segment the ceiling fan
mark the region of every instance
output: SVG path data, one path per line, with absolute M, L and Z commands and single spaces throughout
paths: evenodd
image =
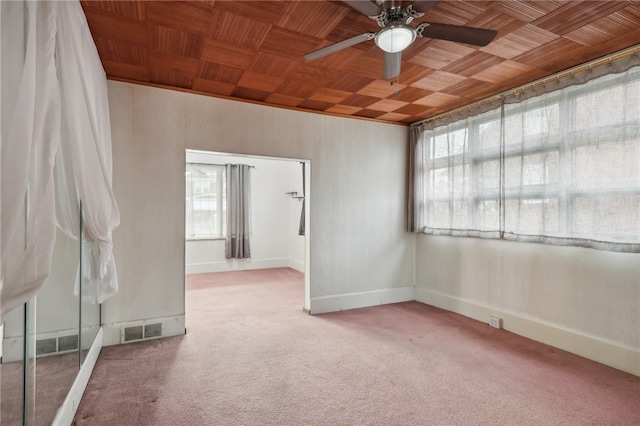
M 415 27 L 409 25 L 414 19 L 422 16 L 428 11 L 437 5 L 440 1 L 415 0 L 411 2 L 395 0 L 362 0 L 341 0 L 346 4 L 376 21 L 381 28 L 377 33 L 369 32 L 361 34 L 303 55 L 306 60 L 314 60 L 366 41 L 374 39 L 377 46 L 384 51 L 384 62 L 383 79 L 391 79 L 397 77 L 400 73 L 402 51 L 408 47 L 419 37 L 425 37 L 464 43 L 480 46 L 485 46 L 493 40 L 497 33 L 493 30 L 445 24 L 424 22 Z

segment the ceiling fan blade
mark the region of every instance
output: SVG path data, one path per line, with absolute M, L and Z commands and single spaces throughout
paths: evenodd
M 420 13 L 424 13 L 435 7 L 440 1 L 418 0 L 414 0 L 412 3 L 412 9 Z
M 385 52 L 384 59 L 384 65 L 383 78 L 387 80 L 397 77 L 400 73 L 401 65 L 401 58 L 402 52 L 398 52 L 392 53 Z
M 317 59 L 339 51 L 349 47 L 374 38 L 376 33 L 364 33 L 359 35 L 358 35 L 334 44 L 325 47 L 306 54 L 304 58 L 309 61 Z
M 416 27 L 416 33 L 420 36 L 436 39 L 465 43 L 480 46 L 486 46 L 495 38 L 497 31 L 493 30 L 436 23 L 423 23 Z
M 382 11 L 376 4 L 368 0 L 342 0 L 342 2 L 348 5 L 354 9 L 368 16 L 375 16 L 379 15 Z

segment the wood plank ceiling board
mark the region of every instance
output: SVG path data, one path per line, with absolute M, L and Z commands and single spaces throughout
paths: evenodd
M 192 32 L 203 36 L 207 35 L 212 22 L 212 17 L 215 9 L 198 2 L 188 1 L 149 1 L 144 3 L 146 10 L 145 15 L 148 26 L 158 25 L 162 25 L 187 32 Z
M 432 72 L 432 69 L 414 64 L 410 63 L 403 63 L 400 75 L 393 83 L 396 84 L 410 85 L 415 82 L 419 80 Z
M 199 59 L 201 55 L 204 43 L 204 37 L 195 33 L 183 31 L 160 25 L 154 25 L 149 31 L 149 42 L 152 51 L 189 58 Z
M 291 107 L 296 107 L 306 100 L 305 99 L 281 94 L 279 93 L 272 93 L 266 101 L 266 102 L 270 104 Z
M 348 92 L 332 89 L 322 88 L 315 91 L 308 99 L 321 102 L 325 102 L 333 104 L 339 103 L 346 98 L 352 94 Z
M 333 104 L 329 103 L 316 101 L 309 99 L 307 99 L 298 105 L 298 107 L 306 109 L 314 110 L 319 111 L 324 111 L 329 108 L 333 106 Z
M 458 96 L 452 95 L 445 93 L 440 92 L 436 92 L 422 98 L 415 102 L 416 103 L 422 105 L 434 107 L 441 107 L 452 101 L 456 102 L 459 98 Z
M 119 12 L 110 13 L 98 8 L 91 7 L 89 8 L 85 7 L 84 11 L 88 20 L 93 25 L 91 28 L 94 39 L 99 38 L 99 39 L 123 41 L 144 46 L 147 44 L 147 24 L 142 20 L 137 20 L 129 19 L 118 14 Z M 89 3 L 93 6 L 94 2 Z M 100 29 L 98 33 L 96 29 Z
M 109 62 L 143 67 L 148 71 L 148 51 L 146 45 L 131 43 L 123 40 L 99 38 L 95 40 L 97 49 L 101 51 L 101 60 Z
M 393 99 L 410 103 L 412 103 L 425 96 L 428 92 L 422 89 L 414 87 L 409 86 L 404 88 L 403 88 L 398 91 L 394 94 Z
M 280 77 L 286 76 L 301 62 L 292 60 L 279 56 L 261 52 L 255 55 L 254 64 L 248 69 L 251 71 L 266 75 Z
M 339 70 L 333 70 L 317 66 L 313 63 L 307 62 L 300 62 L 288 73 L 287 78 L 294 79 L 311 83 L 317 83 L 321 85 L 324 85 L 335 79 L 337 76 L 341 74 Z
M 362 110 L 362 108 L 361 108 L 350 106 L 340 104 L 336 104 L 331 107 L 326 109 L 325 112 L 332 113 L 340 115 L 353 115 Z
M 462 98 L 465 98 L 470 102 L 475 99 L 481 99 L 491 95 L 499 90 L 499 86 L 491 83 L 473 78 L 468 78 L 446 88 L 442 90 L 442 92 L 458 96 Z
M 214 11 L 210 29 L 207 37 L 214 40 L 250 49 L 254 51 L 260 46 L 267 35 L 272 26 L 267 23 L 257 21 L 253 19 L 223 11 Z
M 265 91 L 270 93 L 275 91 L 286 79 L 280 77 L 270 76 L 249 71 L 244 71 L 241 75 L 241 77 L 237 83 L 238 85 L 243 87 L 256 89 Z
M 382 121 L 386 121 L 401 122 L 404 120 L 406 120 L 409 116 L 405 114 L 391 113 L 387 113 L 376 117 L 376 118 Z
M 102 11 L 117 17 L 122 18 L 122 22 L 131 21 L 145 21 L 145 10 L 144 6 L 141 2 L 123 1 L 105 1 L 95 0 L 83 4 L 86 13 L 89 11 Z
M 352 115 L 358 117 L 374 119 L 384 115 L 387 115 L 383 112 L 369 109 L 363 109 Z
M 106 1 L 80 0 L 108 78 L 263 104 L 404 125 L 464 106 L 495 94 L 638 44 L 640 37 L 640 1 L 572 1 L 560 0 L 538 1 L 443 1 L 409 24 L 414 27 L 424 22 L 458 25 L 497 30 L 496 38 L 485 47 L 420 37 L 403 52 L 400 74 L 389 81 L 382 79 L 384 55 L 371 39 L 312 61 L 302 58 L 307 53 L 367 32 L 376 33 L 380 28 L 376 22 L 341 1 L 318 0 L 308 1 Z
M 393 112 L 409 104 L 408 102 L 404 102 L 391 99 L 383 99 L 369 106 L 368 109 L 387 112 Z
M 391 98 L 395 101 L 397 101 L 395 94 L 399 92 L 407 86 L 400 84 L 394 84 L 392 85 L 385 81 L 376 80 L 374 81 L 357 92 L 359 94 L 371 96 L 381 98 L 384 102 L 385 98 Z
M 229 12 L 235 15 L 242 16 L 272 25 L 283 15 L 283 11 L 288 1 L 283 1 L 271 0 L 267 1 L 263 0 L 251 1 L 224 1 L 217 1 L 214 5 L 216 10 L 219 10 Z
M 347 63 L 343 66 L 336 67 L 341 71 L 345 71 L 354 74 L 359 75 L 373 79 L 381 79 L 383 72 L 383 56 L 376 53 L 374 54 L 367 54 L 363 55 L 356 60 Z
M 507 81 L 512 80 L 523 74 L 529 73 L 535 70 L 535 68 L 518 62 L 506 60 L 508 61 L 502 61 L 494 66 L 487 67 L 474 75 L 474 79 L 497 84 L 501 84 Z
M 323 2 L 318 1 L 308 2 L 299 2 L 289 1 L 286 5 L 282 14 L 275 24 L 276 26 L 322 39 L 328 36 L 335 27 L 345 16 L 349 11 L 348 7 L 339 3 Z
M 216 81 L 203 79 L 196 79 L 192 88 L 195 92 L 204 93 L 214 96 L 218 96 L 229 97 L 235 88 L 236 87 L 234 84 L 226 83 L 220 81 Z
M 209 62 L 201 62 L 199 74 L 199 78 L 209 80 L 232 84 L 234 85 L 238 83 L 243 76 L 244 72 L 240 69 Z

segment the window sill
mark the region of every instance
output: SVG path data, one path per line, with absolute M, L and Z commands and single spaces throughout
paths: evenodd
M 186 241 L 190 242 L 205 241 L 225 240 L 227 238 L 223 236 L 221 237 L 188 237 L 187 236 Z

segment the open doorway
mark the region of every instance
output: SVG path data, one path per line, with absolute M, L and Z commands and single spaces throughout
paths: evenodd
M 186 150 L 185 173 L 187 177 L 185 195 L 185 275 L 281 268 L 290 268 L 304 275 L 304 299 L 299 301 L 306 313 L 310 309 L 310 282 L 309 260 L 310 234 L 309 230 L 310 208 L 310 187 L 311 165 L 308 160 L 240 155 L 206 151 Z M 225 164 L 246 164 L 251 166 L 251 191 L 250 202 L 251 231 L 250 235 L 251 255 L 250 259 L 225 259 L 225 227 L 222 212 L 226 207 L 223 197 L 225 181 L 223 172 Z M 202 180 L 194 179 L 195 175 L 202 176 Z

